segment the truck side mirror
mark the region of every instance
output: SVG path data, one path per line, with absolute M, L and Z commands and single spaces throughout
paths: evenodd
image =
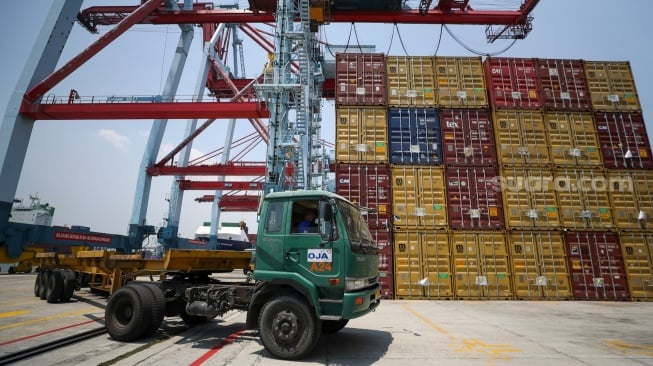
M 326 201 L 320 201 L 319 206 L 319 227 L 322 240 L 329 241 L 333 241 L 337 239 L 336 225 L 335 212 L 332 205 Z

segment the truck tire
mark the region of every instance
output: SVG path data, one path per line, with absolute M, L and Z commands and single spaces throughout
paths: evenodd
M 49 270 L 43 270 L 42 272 L 41 270 L 40 283 L 40 289 L 39 298 L 42 300 L 46 300 L 47 296 L 47 290 L 50 280 L 51 272 L 53 271 Z
M 151 292 L 153 303 L 153 310 L 151 314 L 151 323 L 150 328 L 147 334 L 152 334 L 159 328 L 163 321 L 165 314 L 166 301 L 163 292 L 160 287 L 152 283 L 145 283 L 141 285 Z
M 46 292 L 46 301 L 49 303 L 57 303 L 60 299 L 63 292 L 64 280 L 62 271 L 58 269 L 51 270 L 51 272 Z
M 302 358 L 312 351 L 319 339 L 321 324 L 310 306 L 301 298 L 291 295 L 284 295 L 270 299 L 262 308 L 259 319 L 259 330 L 261 340 L 266 349 L 276 357 L 289 360 Z
M 347 324 L 349 320 L 347 319 L 344 319 L 340 320 L 323 320 L 321 321 L 322 329 L 322 333 L 325 334 L 331 334 L 335 333 L 344 328 Z
M 40 293 L 41 279 L 42 273 L 43 272 L 39 271 L 36 276 L 34 287 L 34 293 L 35 297 L 40 297 Z
M 73 294 L 76 287 L 76 276 L 73 270 L 67 269 L 63 269 L 63 282 L 64 280 L 63 290 L 60 299 L 61 302 L 66 302 L 71 299 Z
M 129 342 L 140 337 L 149 330 L 151 323 L 151 315 L 153 307 L 153 297 L 148 289 L 141 286 L 124 286 L 116 291 L 110 298 L 106 306 L 105 313 L 105 324 L 110 336 L 117 341 Z

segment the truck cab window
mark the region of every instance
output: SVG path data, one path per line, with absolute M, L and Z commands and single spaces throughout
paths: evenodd
M 267 220 L 266 218 L 265 228 L 266 232 L 272 233 L 276 232 L 280 232 L 282 227 L 281 223 L 282 223 L 284 203 L 282 202 L 272 202 L 268 207 Z
M 319 233 L 318 220 L 317 222 L 318 201 L 298 201 L 293 204 L 292 214 L 293 232 L 301 234 L 312 233 Z

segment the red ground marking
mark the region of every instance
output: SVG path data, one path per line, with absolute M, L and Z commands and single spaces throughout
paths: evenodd
M 24 337 L 0 343 L 0 347 L 5 345 L 14 343 L 25 340 L 34 338 L 48 334 L 79 326 L 88 324 L 96 322 L 104 319 L 104 317 L 84 322 L 63 327 L 54 329 L 39 333 Z
M 191 362 L 190 366 L 199 366 L 227 345 L 235 341 L 245 330 L 242 330 L 232 334 L 207 352 L 192 363 Z

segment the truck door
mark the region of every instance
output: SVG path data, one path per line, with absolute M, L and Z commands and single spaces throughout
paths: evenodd
M 325 232 L 325 227 L 333 228 L 333 209 L 324 209 L 326 203 L 325 201 L 320 209 L 320 200 L 306 200 L 304 201 L 294 201 L 292 208 L 292 230 L 285 243 L 285 270 L 300 274 L 320 287 L 329 286 L 329 278 L 338 277 L 342 270 L 342 247 L 338 241 L 324 240 L 321 232 Z M 306 223 L 307 218 L 314 217 L 313 223 Z

